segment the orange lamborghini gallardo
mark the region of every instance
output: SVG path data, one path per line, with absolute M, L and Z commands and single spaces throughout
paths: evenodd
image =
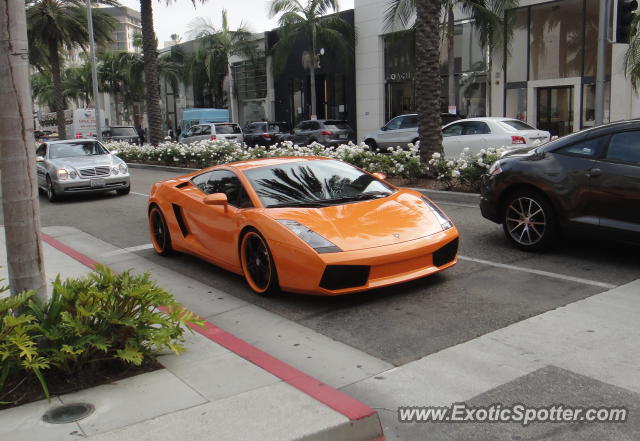
M 419 192 L 395 187 L 384 181 L 384 175 L 367 173 L 341 161 L 315 157 L 289 157 L 252 160 L 211 167 L 177 178 L 154 184 L 150 193 L 148 211 L 149 226 L 153 246 L 160 255 L 167 255 L 173 250 L 192 254 L 228 270 L 244 275 L 250 288 L 258 294 L 269 294 L 279 289 L 299 293 L 335 295 L 357 292 L 413 280 L 453 266 L 457 261 L 458 231 L 441 209 Z

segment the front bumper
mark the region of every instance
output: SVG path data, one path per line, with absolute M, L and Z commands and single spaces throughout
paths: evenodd
M 322 254 L 311 254 L 292 249 L 286 244 L 272 243 L 279 280 L 282 290 L 301 293 L 332 296 L 359 292 L 410 281 L 438 272 L 457 264 L 457 242 L 459 237 L 458 230 L 454 227 L 425 237 L 405 242 L 361 250 Z
M 130 186 L 130 177 L 129 173 L 124 173 L 126 174 L 111 175 L 103 177 L 89 178 L 84 178 L 68 179 L 64 181 L 53 180 L 53 185 L 56 193 L 61 194 L 83 193 L 100 192 L 112 191 L 126 188 Z
M 495 177 L 486 174 L 482 176 L 481 181 L 480 210 L 483 217 L 496 223 L 501 223 L 499 201 L 497 197 L 497 192 L 495 189 Z

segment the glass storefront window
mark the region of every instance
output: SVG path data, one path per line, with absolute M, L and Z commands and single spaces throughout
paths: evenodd
M 415 37 L 413 32 L 398 32 L 384 37 L 385 75 L 386 88 L 385 99 L 385 120 L 387 121 L 400 114 L 411 113 L 415 111 L 415 104 L 414 99 L 415 93 L 413 76 L 415 68 Z
M 511 27 L 513 33 L 509 47 L 509 51 L 507 56 L 506 73 L 508 82 L 518 82 L 527 81 L 527 63 L 523 62 L 526 58 L 528 51 L 528 8 L 524 8 L 508 11 L 507 16 L 507 21 Z
M 455 66 L 454 70 L 456 74 L 461 72 L 482 71 L 486 69 L 486 66 L 483 47 L 482 47 L 479 33 L 473 25 L 473 22 L 459 23 L 454 25 L 454 60 Z M 445 75 L 448 73 L 447 62 L 447 39 L 443 37 L 440 52 L 441 74 Z
M 537 80 L 574 77 L 581 76 L 582 71 L 583 25 L 583 0 L 564 0 L 560 2 L 555 2 L 532 6 L 531 12 L 530 49 L 530 80 Z
M 585 46 L 586 48 L 584 60 L 584 76 L 596 76 L 597 54 L 597 45 L 599 14 L 599 0 L 587 0 L 586 4 L 585 19 Z M 611 68 L 611 44 L 605 44 L 605 74 L 610 76 Z M 610 12 L 610 16 L 613 16 L 613 8 Z M 613 7 L 613 2 L 611 2 Z
M 506 107 L 505 116 L 515 118 L 523 121 L 527 121 L 527 88 L 519 88 L 515 89 L 506 89 Z
M 486 116 L 486 76 L 483 71 L 482 73 L 468 73 L 455 75 L 456 109 L 457 113 L 468 118 Z M 448 113 L 447 97 L 448 93 L 448 76 L 443 76 L 441 79 L 442 90 L 441 88 L 441 112 Z

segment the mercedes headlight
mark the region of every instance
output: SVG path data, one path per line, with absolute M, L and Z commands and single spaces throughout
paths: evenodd
M 443 231 L 453 227 L 453 224 L 441 210 L 427 198 L 423 196 L 422 199 L 432 212 L 441 225 Z
M 66 169 L 62 168 L 56 170 L 56 173 L 58 180 L 67 180 L 69 177 L 69 173 Z
M 325 253 L 341 252 L 342 250 L 334 244 L 322 236 L 305 226 L 293 220 L 278 220 L 278 222 L 285 226 L 315 250 L 318 254 Z
M 118 168 L 120 173 L 125 174 L 127 173 L 128 169 L 127 165 L 123 162 L 119 164 Z

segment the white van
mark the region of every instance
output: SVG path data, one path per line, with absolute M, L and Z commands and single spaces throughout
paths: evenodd
M 84 109 L 76 109 L 73 111 L 73 115 L 71 127 L 67 126 L 67 138 L 79 138 L 96 137 L 97 133 L 95 113 L 95 109 L 89 108 Z M 101 111 L 101 127 L 105 129 L 105 125 L 104 111 Z

